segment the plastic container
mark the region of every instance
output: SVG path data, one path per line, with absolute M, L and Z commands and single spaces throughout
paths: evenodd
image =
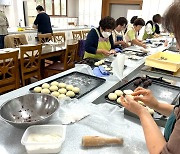
M 62 143 L 64 142 L 65 138 L 66 130 L 66 126 L 62 125 L 35 125 L 27 128 L 21 140 L 21 143 L 26 146 L 25 147 L 27 151 L 27 153 L 36 153 L 40 154 L 45 153 L 56 153 L 60 152 Z

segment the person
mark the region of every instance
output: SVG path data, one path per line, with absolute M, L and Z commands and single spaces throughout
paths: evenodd
M 84 58 L 89 58 L 102 59 L 112 54 L 115 54 L 113 39 L 112 34 L 113 29 L 114 31 L 115 25 L 115 19 L 109 16 L 107 16 L 100 20 L 98 28 L 92 28 L 88 34 L 87 37 L 85 44 L 85 49 Z
M 154 37 L 158 37 L 160 33 L 160 29 L 158 24 L 162 23 L 161 22 L 161 16 L 158 14 L 157 14 L 153 16 L 153 20 L 150 20 L 146 23 L 145 30 L 143 37 L 143 40 L 146 40 L 148 37 L 149 39 Z
M 6 29 L 10 26 L 9 25 L 6 15 L 2 12 L 4 11 L 0 11 L 0 49 L 3 49 L 4 47 L 4 39 L 7 34 L 8 34 L 8 30 Z
M 146 46 L 142 41 L 137 38 L 138 36 L 138 34 L 141 29 L 145 24 L 145 21 L 141 18 L 137 18 L 139 19 L 136 19 L 133 25 L 133 27 L 128 30 L 125 35 L 125 39 L 127 43 L 129 42 L 132 44 L 130 45 L 134 45 L 143 46 L 141 47 L 146 48 Z
M 120 49 L 127 47 L 128 47 L 128 45 L 125 41 L 124 31 L 127 25 L 127 23 L 128 23 L 126 18 L 124 17 L 119 17 L 116 21 L 116 26 L 113 32 L 112 33 L 114 42 L 114 46 L 118 48 L 122 48 Z
M 131 29 L 133 27 L 134 21 L 139 17 L 137 16 L 133 16 L 130 21 L 130 22 L 127 27 L 125 31 L 126 34 L 127 30 Z
M 50 19 L 51 18 L 47 15 L 49 14 L 46 14 L 43 7 L 39 5 L 36 7 L 36 9 L 38 13 L 34 22 L 33 28 L 34 28 L 38 29 L 38 33 L 44 34 L 47 33 L 52 33 L 52 29 Z
M 122 95 L 121 100 L 121 102 L 124 107 L 130 111 L 134 113 L 139 117 L 144 133 L 147 146 L 149 153 L 154 154 L 179 154 L 180 150 L 180 145 L 179 147 L 180 139 L 180 98 L 179 96 L 179 101 L 176 106 L 172 105 L 158 102 L 154 96 L 153 96 L 151 91 L 140 87 L 139 87 L 133 92 L 134 99 L 131 99 L 131 98 L 127 96 L 123 97 Z M 164 16 L 164 23 L 163 23 L 167 30 L 175 35 L 177 42 L 177 46 L 179 49 L 180 43 L 180 31 L 179 26 L 180 20 L 179 15 L 180 17 L 180 2 L 174 2 L 169 8 L 166 12 Z M 164 115 L 169 117 L 166 123 L 164 133 L 164 137 L 163 135 L 151 116 L 144 107 L 137 103 L 139 100 L 151 108 Z

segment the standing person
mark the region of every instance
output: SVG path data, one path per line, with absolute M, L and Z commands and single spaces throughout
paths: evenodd
M 34 28 L 38 29 L 38 33 L 44 34 L 47 33 L 52 33 L 52 29 L 50 19 L 51 18 L 47 15 L 49 14 L 46 14 L 43 7 L 39 5 L 36 7 L 36 9 L 38 13 L 38 14 L 34 22 L 33 28 Z
M 127 25 L 127 19 L 125 17 L 121 17 L 117 19 L 116 22 L 116 27 L 112 33 L 115 47 L 122 48 L 124 48 L 128 46 L 128 45 L 125 41 L 124 31 Z
M 3 12 L 4 11 L 0 11 L 0 49 L 4 48 L 4 37 L 8 34 L 8 30 L 6 29 L 10 26 L 9 25 L 7 18 Z
M 84 58 L 89 58 L 87 57 L 98 59 L 102 59 L 112 54 L 115 54 L 114 45 L 112 34 L 113 29 L 114 31 L 115 26 L 115 22 L 114 18 L 108 16 L 100 20 L 98 28 L 92 28 L 88 34 L 86 40 L 85 47 L 85 51 Z

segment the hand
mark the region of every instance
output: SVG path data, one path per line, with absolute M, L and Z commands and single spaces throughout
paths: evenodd
M 147 48 L 146 44 L 142 44 L 143 49 L 144 48 Z
M 141 87 L 137 87 L 139 88 L 136 88 L 132 94 L 134 96 L 134 100 L 137 101 L 142 101 L 143 103 L 151 108 L 152 108 L 156 110 L 156 107 L 157 109 L 159 103 L 153 95 L 151 91 L 149 89 L 145 89 Z
M 121 98 L 121 103 L 125 108 L 131 112 L 133 112 L 135 114 L 140 117 L 142 113 L 143 114 L 145 112 L 147 112 L 147 109 L 143 106 L 141 105 L 136 101 L 132 99 L 127 95 L 126 94 L 125 99 L 122 95 Z
M 117 51 L 113 50 L 108 51 L 111 53 L 109 54 L 116 54 L 116 52 Z
M 111 54 L 110 51 L 106 50 L 102 50 L 102 52 L 100 52 L 106 56 L 109 56 Z
M 123 46 L 125 46 L 127 44 L 123 41 L 119 41 L 117 42 Z

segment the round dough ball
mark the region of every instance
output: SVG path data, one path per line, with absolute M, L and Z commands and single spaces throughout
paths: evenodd
M 98 61 L 99 65 L 102 65 L 104 63 L 101 61 L 102 60 Z
M 106 71 L 110 71 L 112 69 L 108 67 L 105 68 Z
M 73 85 L 67 85 L 66 88 L 67 90 L 72 91 L 73 87 L 74 89 Z
M 62 82 L 57 85 L 61 88 L 65 88 L 66 86 L 66 84 Z
M 51 91 L 57 91 L 58 89 L 58 87 L 54 85 L 49 88 Z
M 66 96 L 73 97 L 75 96 L 75 93 L 72 91 L 68 91 L 66 94 Z
M 134 99 L 134 96 L 130 95 L 127 95 L 132 99 Z
M 95 66 L 99 66 L 101 64 L 99 62 L 95 62 L 94 64 Z
M 103 64 L 105 61 L 106 60 L 101 60 L 99 61 Z
M 34 90 L 34 92 L 39 93 L 41 92 L 42 88 L 40 87 L 35 87 Z
M 51 81 L 51 86 L 58 86 L 59 83 L 57 81 L 53 81 L 52 83 Z
M 130 90 L 125 90 L 123 91 L 126 95 L 130 95 L 134 92 L 133 91 L 129 89 Z
M 122 96 L 123 94 L 124 93 L 120 90 L 116 90 L 115 93 L 117 96 Z
M 76 87 L 75 86 L 72 90 L 73 92 L 78 93 L 80 92 L 80 88 Z
M 138 103 L 142 105 L 142 106 L 146 106 L 142 101 L 138 101 Z
M 58 97 L 60 95 L 59 92 L 55 91 L 54 91 L 50 94 L 53 96 Z
M 60 99 L 65 98 L 67 96 L 65 94 L 61 94 L 57 97 Z
M 114 93 L 109 93 L 108 97 L 109 99 L 114 101 L 115 100 L 117 99 L 117 95 Z
M 48 89 L 43 89 L 42 88 L 41 93 L 48 94 L 50 93 L 50 90 Z
M 51 86 L 47 83 L 44 83 L 42 86 L 42 88 L 49 88 Z
M 120 96 L 117 100 L 117 103 L 121 104 Z
M 150 108 L 147 106 L 146 107 L 147 109 L 152 116 L 154 114 L 154 110 Z
M 64 88 L 62 88 L 58 90 L 59 93 L 64 94 L 68 91 Z

